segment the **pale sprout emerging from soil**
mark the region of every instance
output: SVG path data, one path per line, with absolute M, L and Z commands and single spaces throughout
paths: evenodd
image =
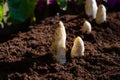
M 86 20 L 81 28 L 81 32 L 84 33 L 88 34 L 91 33 L 91 24 L 87 21 Z
M 104 5 L 100 4 L 98 7 L 97 13 L 96 16 L 96 23 L 99 24 L 100 24 L 106 21 L 106 9 Z
M 94 20 L 96 18 L 97 8 L 98 8 L 97 5 L 96 0 L 86 0 L 85 3 L 85 10 L 86 14 L 88 17 L 92 16 Z
M 85 52 L 84 43 L 81 37 L 77 36 L 79 37 L 75 38 L 73 46 L 71 52 L 71 58 L 82 56 L 84 56 L 84 50 Z
M 8 14 L 7 13 L 9 10 L 7 2 L 5 2 L 3 6 L 3 14 L 4 16 Z
M 3 6 L 3 19 L 4 23 L 5 23 L 9 26 L 12 25 L 12 22 L 9 21 L 8 23 L 7 17 L 9 10 L 9 8 L 7 2 L 5 2 Z M 2 28 L 3 30 L 4 26 L 3 24 Z
M 65 64 L 66 62 L 66 33 L 64 25 L 62 21 L 60 21 L 56 30 L 53 37 L 53 40 L 50 50 L 52 54 L 54 59 L 59 63 L 61 64 Z
M 5 2 L 3 6 L 3 20 L 6 24 L 7 22 L 7 17 L 5 17 L 7 14 L 9 10 L 7 2 Z

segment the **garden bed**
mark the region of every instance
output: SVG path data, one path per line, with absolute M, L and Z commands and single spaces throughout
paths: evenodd
M 61 16 L 54 16 L 43 19 L 40 24 L 38 24 L 31 29 L 27 31 L 22 31 L 16 34 L 15 34 L 8 38 L 4 40 L 3 41 L 1 37 L 0 50 L 0 80 L 37 80 L 41 79 L 42 80 L 46 79 L 51 80 L 71 80 L 75 79 L 80 80 L 119 80 L 120 78 L 120 13 L 119 11 L 117 12 L 108 12 L 107 15 L 107 22 L 100 25 L 97 25 L 93 19 L 85 17 L 86 16 L 82 14 L 76 15 L 65 14 Z M 66 31 L 67 35 L 67 40 L 66 45 L 67 49 L 66 53 L 67 61 L 65 65 L 61 65 L 57 63 L 54 62 L 50 54 L 49 47 L 50 49 L 53 34 L 55 29 L 56 29 L 56 24 L 61 20 L 62 20 L 65 26 Z M 86 56 L 77 58 L 71 59 L 70 56 L 70 52 L 73 45 L 74 38 L 76 37 L 79 36 L 84 40 L 85 46 L 85 55 Z M 83 35 L 80 30 L 82 25 L 83 25 L 84 20 L 89 20 L 92 26 L 92 30 L 91 34 L 87 35 Z

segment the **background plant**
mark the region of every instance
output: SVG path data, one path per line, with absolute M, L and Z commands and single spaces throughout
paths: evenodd
M 0 0 L 0 22 L 2 22 L 3 14 L 3 8 L 4 0 Z

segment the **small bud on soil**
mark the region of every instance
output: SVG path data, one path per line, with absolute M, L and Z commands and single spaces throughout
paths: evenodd
M 87 21 L 86 20 L 81 28 L 82 33 L 86 33 L 87 34 L 91 33 L 91 24 Z
M 54 59 L 59 63 L 61 64 L 65 64 L 66 62 L 66 33 L 64 25 L 62 21 L 60 21 L 58 26 L 53 37 L 53 40 L 50 50 L 52 54 Z
M 75 38 L 73 46 L 71 52 L 71 58 L 82 56 L 84 56 L 84 52 L 85 48 L 84 47 L 84 43 L 82 39 L 78 36 L 79 37 Z
M 94 20 L 96 17 L 97 9 L 97 5 L 96 0 L 86 0 L 85 3 L 85 9 L 86 15 L 90 17 L 91 16 L 92 16 Z
M 106 9 L 104 5 L 100 4 L 98 7 L 97 13 L 96 16 L 96 23 L 99 24 L 100 24 L 106 21 Z

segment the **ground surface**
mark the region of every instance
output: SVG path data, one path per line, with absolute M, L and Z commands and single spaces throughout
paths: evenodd
M 20 32 L 12 37 L 6 41 L 2 41 L 0 44 L 0 80 L 41 80 L 39 79 L 44 80 L 44 79 L 51 80 L 74 80 L 120 80 L 120 12 L 109 12 L 107 18 L 107 22 L 103 24 L 99 25 L 95 24 L 94 20 L 90 18 L 82 18 L 85 16 L 81 15 L 69 15 L 67 14 L 59 17 L 57 16 L 47 18 L 40 23 L 42 24 L 37 25 L 30 30 L 26 32 Z M 54 62 L 49 54 L 49 48 L 51 44 L 52 36 L 56 27 L 54 25 L 58 23 L 59 19 L 63 21 L 66 29 L 67 37 L 67 41 L 66 43 L 67 49 L 66 53 L 67 61 L 65 65 L 60 65 Z M 72 59 L 71 60 L 69 55 L 72 47 L 74 38 L 78 36 L 81 36 L 84 41 L 85 45 L 85 52 L 86 56 L 82 57 Z M 92 33 L 88 35 L 82 35 L 80 31 L 80 29 L 85 19 L 90 21 L 92 25 Z

